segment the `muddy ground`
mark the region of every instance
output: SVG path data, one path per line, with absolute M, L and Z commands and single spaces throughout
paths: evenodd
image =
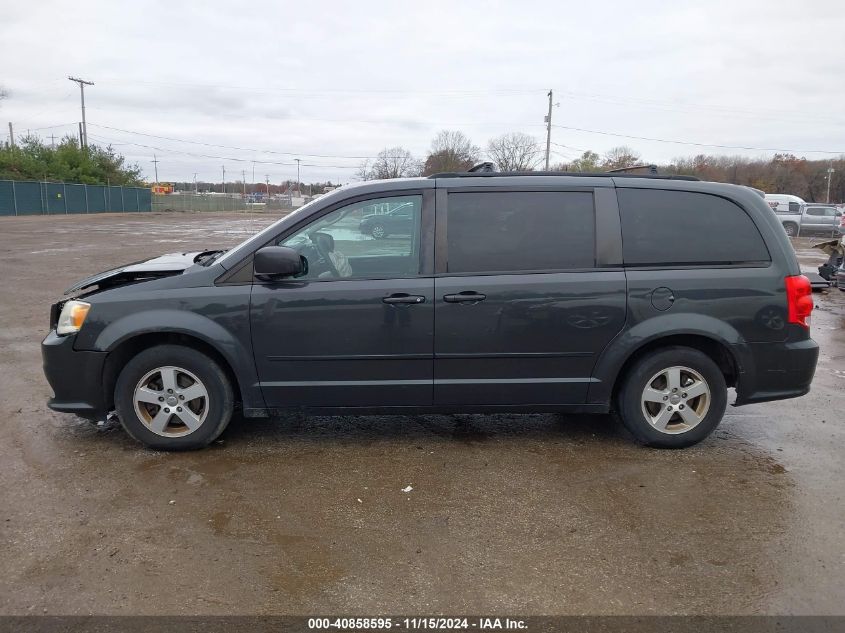
M 297 614 L 460 613 L 575 614 L 758 613 L 845 614 L 845 328 L 845 293 L 818 295 L 812 330 L 822 349 L 812 394 L 796 400 L 730 409 L 718 432 L 702 444 L 680 452 L 639 448 L 610 417 L 535 416 L 296 417 L 275 421 L 236 420 L 209 450 L 184 454 L 153 453 L 138 446 L 118 428 L 100 430 L 72 416 L 50 412 L 44 404 L 51 392 L 41 373 L 39 343 L 48 328 L 48 307 L 71 282 L 96 271 L 163 252 L 230 245 L 268 223 L 267 215 L 141 215 L 0 218 L 0 614 Z M 821 263 L 804 238 L 795 243 L 806 265 Z

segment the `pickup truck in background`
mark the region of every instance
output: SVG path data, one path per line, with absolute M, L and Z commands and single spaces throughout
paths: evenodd
M 766 194 L 765 199 L 777 216 L 789 237 L 795 237 L 802 234 L 819 233 L 834 236 L 841 232 L 842 211 L 833 205 L 806 202 L 797 196 L 782 194 Z

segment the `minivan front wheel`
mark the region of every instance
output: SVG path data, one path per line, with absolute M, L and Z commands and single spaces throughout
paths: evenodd
M 162 450 L 183 450 L 200 448 L 214 441 L 224 430 L 230 419 L 233 407 L 232 387 L 224 372 L 214 360 L 194 349 L 176 345 L 161 345 L 143 351 L 129 361 L 120 374 L 115 389 L 115 404 L 121 424 L 130 436 L 151 448 Z
M 684 347 L 671 347 L 662 349 L 640 359 L 629 371 L 619 392 L 618 407 L 623 424 L 641 443 L 651 446 L 667 448 L 687 447 L 704 439 L 717 427 L 723 417 L 727 402 L 726 384 L 722 372 L 712 359 L 698 350 Z

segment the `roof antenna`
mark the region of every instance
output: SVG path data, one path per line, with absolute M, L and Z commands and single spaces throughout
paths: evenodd
M 490 173 L 496 171 L 494 163 L 487 161 L 489 162 L 483 162 L 475 165 L 469 169 L 468 168 L 468 173 Z

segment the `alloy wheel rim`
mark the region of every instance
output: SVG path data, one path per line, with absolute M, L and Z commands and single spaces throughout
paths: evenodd
M 379 225 L 375 225 L 377 226 L 373 227 L 372 232 L 373 237 L 379 238 L 383 237 L 385 233 L 385 229 L 381 226 Z
M 183 368 L 172 366 L 162 366 L 154 369 L 145 374 L 136 385 L 133 395 L 134 410 L 140 420 L 151 432 L 163 437 L 182 437 L 195 432 L 204 422 L 208 414 L 209 402 L 208 390 L 196 375 Z
M 707 415 L 712 399 L 711 392 L 708 384 L 701 374 L 695 370 L 685 366 L 672 366 L 657 373 L 647 382 L 641 396 L 641 406 L 643 414 L 651 427 L 660 432 L 667 434 L 679 434 L 687 432 L 699 425 Z

